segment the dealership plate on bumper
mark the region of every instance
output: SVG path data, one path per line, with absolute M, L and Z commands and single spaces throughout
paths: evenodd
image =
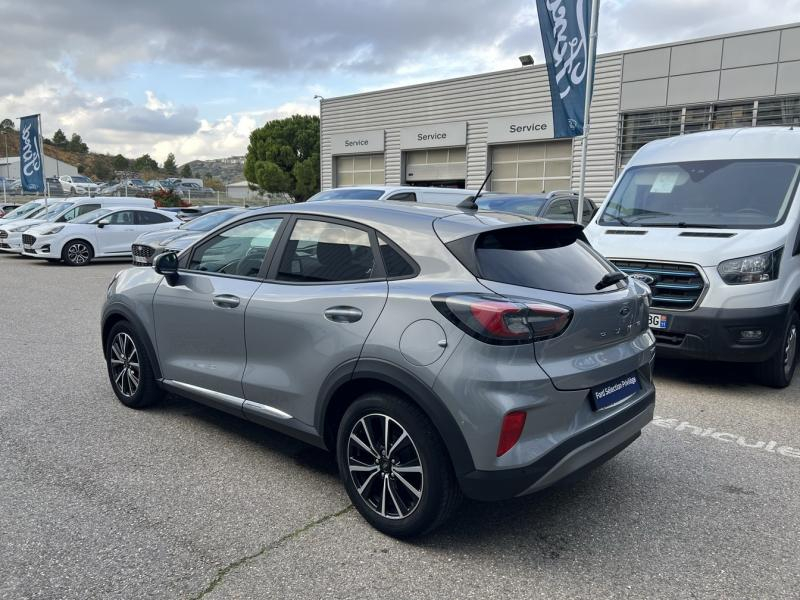
M 592 388 L 590 394 L 594 411 L 603 410 L 619 404 L 642 389 L 636 373 L 634 372 Z
M 650 328 L 655 329 L 668 329 L 668 317 L 665 315 L 650 313 L 649 316 L 649 324 Z

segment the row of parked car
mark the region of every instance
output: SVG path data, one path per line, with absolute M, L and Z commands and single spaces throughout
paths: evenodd
M 103 195 L 134 196 L 147 197 L 158 191 L 171 191 L 183 198 L 191 199 L 212 198 L 216 192 L 211 188 L 204 186 L 201 179 L 187 178 L 175 178 L 157 179 L 145 181 L 139 178 L 130 178 L 112 182 L 96 182 L 84 175 L 64 175 L 57 177 L 48 177 L 45 182 L 48 196 L 92 196 Z M 21 185 L 19 180 L 0 177 L 0 194 L 13 195 L 22 193 Z
M 655 395 L 652 373 L 654 354 L 757 364 L 757 373 L 768 386 L 787 387 L 795 372 L 800 321 L 800 129 L 754 128 L 696 134 L 649 143 L 632 158 L 597 213 L 577 214 L 574 194 L 561 192 L 524 197 L 417 188 L 364 187 L 323 192 L 306 203 L 214 213 L 202 219 L 220 218 L 207 232 L 165 234 L 176 222 L 163 222 L 139 260 L 153 269 L 123 269 L 111 281 L 102 315 L 103 346 L 111 389 L 126 407 L 146 408 L 168 391 L 279 430 L 335 452 L 342 481 L 354 505 L 365 519 L 385 533 L 403 538 L 432 530 L 452 513 L 462 495 L 489 501 L 527 495 L 604 462 L 633 442 L 653 416 Z M 62 225 L 48 221 L 23 243 L 23 253 L 39 256 L 43 238 Z M 90 218 L 96 231 L 112 225 L 104 219 L 115 211 L 155 213 L 152 209 L 119 208 Z

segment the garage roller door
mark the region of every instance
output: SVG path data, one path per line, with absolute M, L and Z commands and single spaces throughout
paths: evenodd
M 493 171 L 491 185 L 491 191 L 509 193 L 539 193 L 557 190 L 571 190 L 570 180 L 572 163 L 572 144 L 570 140 L 501 145 L 492 147 L 491 162 Z
M 466 175 L 466 147 L 454 147 L 452 148 L 441 148 L 426 150 L 407 151 L 405 155 L 406 173 L 405 181 L 410 183 L 461 182 L 462 186 Z
M 384 154 L 380 153 L 373 154 L 344 155 L 335 157 L 335 183 L 336 187 L 358 185 L 384 185 Z

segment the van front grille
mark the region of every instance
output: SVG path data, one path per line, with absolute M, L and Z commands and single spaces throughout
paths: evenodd
M 658 308 L 676 310 L 690 310 L 695 308 L 705 288 L 705 281 L 695 266 L 685 264 L 618 259 L 612 261 L 620 270 L 630 276 L 648 283 L 653 292 L 653 308 Z

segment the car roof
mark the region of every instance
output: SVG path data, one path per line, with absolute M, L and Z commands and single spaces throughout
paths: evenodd
M 333 200 L 324 202 L 287 204 L 257 209 L 254 214 L 266 214 L 285 213 L 347 219 L 381 231 L 383 225 L 425 233 L 431 233 L 432 223 L 447 220 L 447 224 L 438 225 L 436 230 L 445 242 L 488 229 L 517 225 L 536 223 L 553 223 L 542 219 L 508 213 L 462 209 L 443 205 L 387 201 L 379 203 L 367 200 Z

